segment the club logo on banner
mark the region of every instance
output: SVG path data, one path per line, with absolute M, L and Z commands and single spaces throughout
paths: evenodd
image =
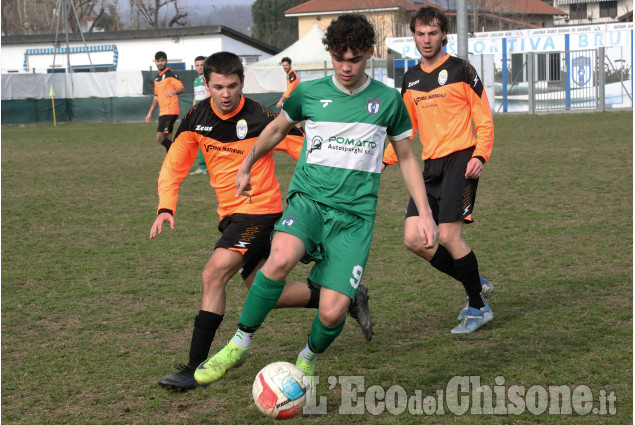
M 573 81 L 579 86 L 584 86 L 590 81 L 591 75 L 591 58 L 584 56 L 580 56 L 572 60 L 572 67 L 573 71 L 572 76 Z

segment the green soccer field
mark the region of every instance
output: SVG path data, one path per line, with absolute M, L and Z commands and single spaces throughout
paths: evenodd
M 382 178 L 374 241 L 363 283 L 369 287 L 376 336 L 367 343 L 353 320 L 349 320 L 339 338 L 318 361 L 317 414 L 295 419 L 295 423 L 328 424 L 485 424 L 623 424 L 632 422 L 633 115 L 631 111 L 587 114 L 495 116 L 495 149 L 480 181 L 473 223 L 465 228 L 465 237 L 478 256 L 481 274 L 496 284 L 490 303 L 496 318 L 472 336 L 450 335 L 465 296 L 460 284 L 441 274 L 402 247 L 403 218 L 408 198 L 397 167 L 390 167 Z M 148 236 L 157 206 L 157 178 L 165 150 L 154 141 L 155 128 L 145 124 L 78 124 L 2 127 L 2 422 L 8 424 L 225 424 L 272 423 L 254 407 L 250 392 L 254 376 L 266 363 L 294 360 L 306 341 L 315 310 L 275 310 L 257 334 L 247 363 L 210 387 L 182 394 L 165 391 L 156 384 L 158 377 L 172 372 L 172 363 L 186 362 L 193 321 L 200 305 L 200 275 L 218 237 L 216 203 L 206 176 L 189 176 L 181 186 L 175 227 L 151 241 Z M 227 287 L 228 309 L 211 351 L 216 352 L 232 336 L 247 292 L 241 281 L 234 277 Z M 287 156 L 275 154 L 282 187 L 286 189 L 295 164 Z M 298 266 L 291 277 L 303 281 L 309 268 Z

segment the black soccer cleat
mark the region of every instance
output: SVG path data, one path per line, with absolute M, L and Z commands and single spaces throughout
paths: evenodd
M 357 290 L 356 298 L 349 306 L 348 311 L 349 315 L 357 321 L 361 329 L 366 340 L 371 341 L 373 334 L 373 324 L 368 303 L 368 288 L 361 284 L 360 284 Z
M 194 378 L 195 367 L 178 363 L 173 366 L 179 371 L 173 374 L 164 376 L 159 379 L 158 383 L 161 387 L 177 391 L 185 392 L 205 385 L 198 384 Z

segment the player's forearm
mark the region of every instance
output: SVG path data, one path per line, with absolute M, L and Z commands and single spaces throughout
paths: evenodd
M 156 96 L 154 96 L 149 110 L 149 114 L 152 114 L 158 105 L 158 101 Z
M 256 161 L 276 147 L 286 136 L 293 125 L 293 123 L 289 123 L 283 115 L 279 115 L 276 119 L 269 124 L 265 128 L 261 133 L 245 161 L 250 169 Z
M 414 201 L 420 216 L 431 216 L 432 214 L 427 200 L 427 196 L 424 182 L 419 164 L 415 156 L 413 155 L 406 158 L 400 158 L 399 163 L 400 172 L 407 188 Z

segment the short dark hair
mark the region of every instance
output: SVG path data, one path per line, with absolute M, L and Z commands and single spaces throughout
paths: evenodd
M 356 53 L 366 52 L 374 46 L 375 42 L 375 30 L 364 15 L 353 13 L 349 13 L 341 15 L 330 23 L 322 40 L 326 50 L 331 50 L 336 54 L 341 56 L 349 49 Z
M 244 75 L 244 68 L 241 59 L 236 54 L 229 52 L 218 52 L 206 57 L 203 70 L 205 78 L 207 82 L 211 81 L 211 73 L 218 73 L 227 76 L 233 74 L 237 74 L 242 82 Z
M 281 60 L 281 64 L 285 62 L 288 62 L 289 66 L 290 65 L 292 64 L 292 60 L 288 57 L 283 57 Z
M 167 56 L 165 52 L 161 51 L 159 51 L 155 53 L 155 60 L 162 59 L 163 59 L 167 60 Z
M 415 33 L 415 28 L 417 24 L 424 25 L 438 25 L 441 31 L 447 34 L 448 31 L 449 21 L 446 15 L 440 9 L 433 7 L 421 7 L 412 17 L 410 23 L 410 29 L 413 34 Z M 443 46 L 447 45 L 447 36 L 443 41 Z
M 204 56 L 197 56 L 194 61 L 196 62 L 199 61 L 204 60 L 207 58 Z

